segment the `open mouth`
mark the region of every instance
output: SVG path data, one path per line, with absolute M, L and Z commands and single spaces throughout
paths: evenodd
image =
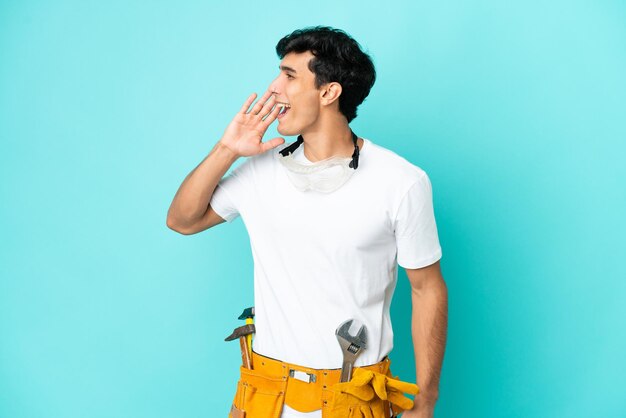
M 284 117 L 291 107 L 291 105 L 287 103 L 281 102 L 276 102 L 276 103 L 277 106 L 281 106 L 281 109 L 277 117 L 280 118 Z

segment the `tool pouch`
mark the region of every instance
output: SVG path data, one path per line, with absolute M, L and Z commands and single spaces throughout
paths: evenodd
M 389 418 L 413 407 L 413 400 L 403 395 L 407 393 L 415 395 L 419 392 L 419 387 L 415 384 L 401 381 L 390 376 L 370 370 L 356 368 L 352 379 L 348 382 L 343 382 L 335 384 L 328 388 L 332 395 L 329 408 L 324 411 L 323 418 Z
M 234 400 L 229 414 L 229 418 L 279 418 L 282 411 L 287 383 L 287 379 L 281 376 L 272 377 L 244 367 L 240 365 L 240 378 L 237 384 L 237 388 Z

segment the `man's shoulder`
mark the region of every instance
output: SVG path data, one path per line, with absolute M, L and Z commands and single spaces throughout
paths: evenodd
M 426 173 L 421 167 L 413 163 L 406 158 L 400 155 L 394 151 L 381 145 L 374 143 L 370 141 L 368 145 L 369 146 L 370 160 L 377 170 L 384 169 L 391 176 L 409 180 L 409 181 L 421 179 Z

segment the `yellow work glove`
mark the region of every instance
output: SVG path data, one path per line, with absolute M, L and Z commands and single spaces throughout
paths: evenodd
M 332 385 L 329 389 L 334 395 L 331 402 L 330 411 L 332 417 L 365 418 L 380 418 L 389 416 L 389 411 L 384 410 L 384 399 L 397 407 L 395 409 L 407 410 L 413 408 L 413 400 L 403 395 L 405 393 L 416 395 L 419 391 L 419 387 L 415 384 L 401 381 L 373 371 L 356 368 L 352 379 L 348 382 L 343 382 Z

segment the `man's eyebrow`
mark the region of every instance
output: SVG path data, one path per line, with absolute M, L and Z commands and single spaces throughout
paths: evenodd
M 290 67 L 282 65 L 278 65 L 280 66 L 278 68 L 285 71 L 292 72 L 297 74 L 297 71 L 294 69 Z

